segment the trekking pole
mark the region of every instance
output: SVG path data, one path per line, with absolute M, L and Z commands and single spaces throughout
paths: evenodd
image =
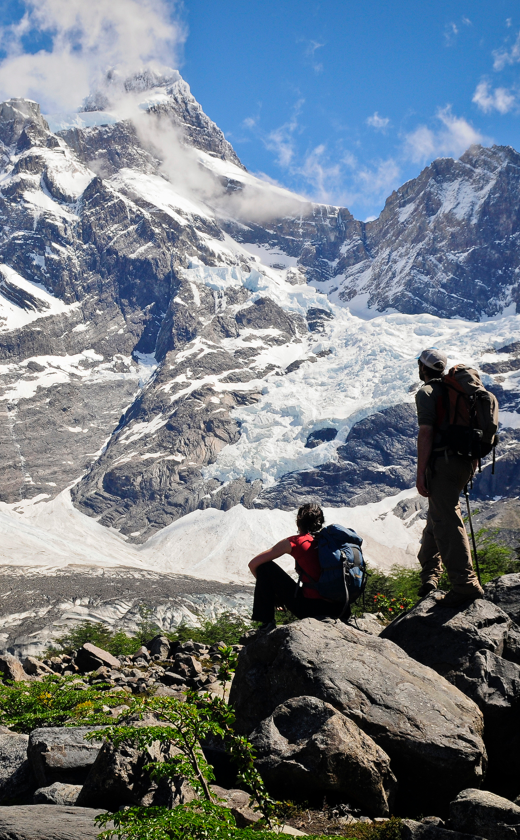
M 473 526 L 471 513 L 469 499 L 468 484 L 465 484 L 464 490 L 467 508 L 469 522 L 474 554 L 476 568 L 479 584 L 481 584 L 480 570 L 479 567 L 477 550 Z

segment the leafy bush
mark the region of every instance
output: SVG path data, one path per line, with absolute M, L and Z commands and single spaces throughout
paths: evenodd
M 202 840 L 270 840 L 277 836 L 289 836 L 272 833 L 272 821 L 277 805 L 267 794 L 262 780 L 254 765 L 255 754 L 252 746 L 245 737 L 234 734 L 234 711 L 220 699 L 188 693 L 186 703 L 173 698 L 135 699 L 126 715 L 155 715 L 157 725 L 136 727 L 126 725 L 123 718 L 102 731 L 92 732 L 88 737 L 94 740 L 105 739 L 117 746 L 123 743 L 134 743 L 141 751 L 158 741 L 166 747 L 173 745 L 178 751 L 162 762 L 153 761 L 148 766 L 152 777 L 173 779 L 180 774 L 189 782 L 199 795 L 199 799 L 170 809 L 162 807 L 137 807 L 111 814 L 102 814 L 97 817 L 98 825 L 106 827 L 101 836 L 104 840 Z M 210 786 L 214 778 L 213 769 L 204 756 L 201 743 L 210 736 L 219 737 L 238 768 L 238 784 L 250 791 L 252 805 L 264 816 L 255 827 L 239 829 L 230 811 L 217 799 Z M 357 832 L 358 826 L 353 827 L 352 838 L 366 840 L 399 840 L 399 821 L 391 820 L 386 823 L 375 826 L 360 825 L 362 833 Z M 318 840 L 320 835 L 311 835 Z M 106 828 L 111 821 L 113 826 Z
M 183 642 L 189 640 L 209 645 L 221 642 L 228 646 L 238 643 L 241 636 L 253 627 L 251 622 L 238 615 L 227 612 L 220 615 L 215 621 L 203 620 L 198 628 L 183 622 L 175 630 L 166 634 L 170 640 Z
M 11 727 L 15 732 L 28 733 L 35 728 L 48 726 L 77 725 L 84 722 L 90 724 L 103 723 L 107 722 L 107 716 L 103 711 L 103 706 L 113 707 L 122 704 L 121 694 L 114 694 L 103 690 L 98 686 L 85 689 L 79 689 L 77 677 L 70 676 L 48 675 L 39 681 L 6 683 L 0 683 L 0 724 Z
M 210 645 L 221 641 L 227 646 L 237 644 L 241 636 L 252 628 L 252 624 L 241 617 L 230 613 L 224 613 L 214 621 L 204 620 L 199 627 L 191 626 L 183 622 L 174 632 L 165 632 L 149 620 L 150 610 L 140 609 L 141 619 L 137 632 L 130 635 L 121 630 L 114 631 L 100 622 L 85 621 L 80 623 L 63 635 L 54 640 L 54 644 L 46 650 L 46 656 L 72 653 L 87 642 L 94 644 L 116 656 L 125 655 L 131 656 L 143 645 L 159 632 L 165 635 L 172 641 L 183 642 L 189 640 Z
M 389 574 L 376 570 L 369 570 L 364 602 L 355 603 L 352 611 L 355 616 L 366 612 L 381 612 L 388 619 L 392 619 L 418 600 L 421 582 L 419 565 L 413 568 L 393 565 Z M 520 559 L 517 551 L 498 541 L 498 529 L 481 528 L 475 532 L 478 561 L 482 585 L 502 575 L 520 572 Z M 445 570 L 439 580 L 439 588 L 446 591 L 450 589 L 450 582 Z M 478 514 L 477 509 L 473 515 Z

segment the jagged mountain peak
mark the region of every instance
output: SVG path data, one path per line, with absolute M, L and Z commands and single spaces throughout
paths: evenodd
M 296 499 L 294 488 L 312 480 L 312 488 L 334 480 L 335 468 L 320 470 L 325 462 L 341 465 L 353 445 L 348 430 L 366 417 L 403 403 L 406 408 L 379 417 L 380 425 L 406 420 L 409 438 L 413 417 L 408 405 L 416 364 L 411 361 L 424 342 L 444 342 L 459 354 L 465 328 L 477 364 L 493 335 L 479 318 L 495 315 L 518 300 L 517 269 L 520 265 L 516 234 L 520 190 L 515 150 L 472 148 L 459 161 L 440 159 L 392 195 L 379 219 L 364 225 L 343 208 L 314 205 L 248 173 L 181 77 L 143 73 L 123 93 L 142 116 L 142 125 L 168 129 L 163 146 L 147 144 L 139 126 L 116 111 L 83 111 L 57 136 L 49 132 L 35 104 L 6 104 L 0 131 L 22 126 L 22 133 L 4 156 L 0 196 L 0 212 L 10 223 L 0 231 L 0 355 L 3 375 L 0 397 L 9 407 L 0 421 L 0 461 L 5 467 L 4 500 L 55 495 L 75 481 L 74 498 L 77 507 L 137 543 L 185 514 L 206 508 L 280 504 L 284 472 L 294 474 L 284 505 Z M 394 471 L 392 441 L 387 441 L 380 475 L 383 496 L 408 480 L 409 447 L 403 443 L 406 469 Z M 336 434 L 310 449 L 305 443 L 325 429 Z M 504 347 L 519 339 L 513 326 L 503 326 Z M 326 499 L 341 503 L 341 480 Z M 390 315 L 371 321 L 381 310 L 406 314 L 396 319 Z M 182 142 L 168 158 L 167 151 L 182 131 Z
M 176 129 L 187 143 L 210 154 L 233 163 L 245 170 L 235 151 L 216 124 L 207 116 L 191 92 L 190 87 L 177 70 L 165 69 L 160 71 L 147 67 L 124 79 L 114 72 L 108 73 L 104 85 L 85 99 L 79 114 L 86 117 L 85 127 L 91 127 L 97 124 L 117 123 L 124 119 L 132 121 L 131 110 L 134 106 L 134 119 L 139 119 L 143 111 Z M 58 115 L 51 120 L 62 130 L 67 130 L 69 124 L 81 126 L 81 116 L 79 122 L 74 116 Z

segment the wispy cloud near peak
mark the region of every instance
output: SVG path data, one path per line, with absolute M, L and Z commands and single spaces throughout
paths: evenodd
M 7 55 L 0 65 L 0 97 L 17 96 L 35 98 L 46 112 L 74 109 L 99 84 L 109 70 L 117 70 L 121 76 L 128 76 L 146 66 L 159 70 L 176 63 L 186 35 L 183 25 L 172 17 L 173 4 L 161 0 L 49 0 L 24 0 L 25 13 L 21 20 L 13 25 L 0 29 L 0 41 Z M 33 53 L 25 50 L 26 39 L 43 34 L 50 38 L 50 48 Z
M 508 89 L 502 87 L 492 88 L 488 81 L 483 80 L 478 84 L 474 94 L 472 100 L 484 113 L 489 113 L 495 111 L 505 115 L 517 107 L 517 97 L 515 93 Z
M 438 110 L 436 117 L 441 124 L 439 128 L 435 130 L 425 125 L 421 125 L 405 137 L 405 154 L 412 162 L 422 164 L 440 155 L 459 156 L 471 145 L 485 142 L 484 136 L 470 124 L 467 120 L 452 113 L 451 106 Z

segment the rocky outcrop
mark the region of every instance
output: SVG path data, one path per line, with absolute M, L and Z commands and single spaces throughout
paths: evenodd
M 85 739 L 86 735 L 96 727 L 47 727 L 33 730 L 30 735 L 27 750 L 27 756 L 39 787 L 47 787 L 57 782 L 62 782 L 68 784 L 83 784 L 100 750 L 100 744 Z
M 0 804 L 8 804 L 12 801 L 19 801 L 28 795 L 34 787 L 34 776 L 27 757 L 28 736 L 7 731 L 0 734 Z
M 96 840 L 99 834 L 100 829 L 95 823 L 95 817 L 102 811 L 86 808 L 79 808 L 72 806 L 46 805 L 0 807 L 0 840 Z
M 499 606 L 480 598 L 461 610 L 443 607 L 440 594 L 434 593 L 421 601 L 410 611 L 394 620 L 381 634 L 383 638 L 391 639 L 416 660 L 432 668 L 473 700 L 483 712 L 485 724 L 484 735 L 489 757 L 487 784 L 507 795 L 516 795 L 516 779 L 520 766 L 518 762 L 519 749 L 518 732 L 520 708 L 518 701 L 518 688 L 520 684 L 520 629 Z
M 509 616 L 515 624 L 520 625 L 520 574 L 509 574 L 496 578 L 484 586 L 485 597 Z
M 431 818 L 427 818 L 420 822 L 413 820 L 406 819 L 402 821 L 401 828 L 401 836 L 402 840 L 482 840 L 479 836 L 473 834 L 461 833 L 457 831 L 453 831 L 446 827 L 444 823 L 441 819 Z
M 520 808 L 512 802 L 485 790 L 469 789 L 461 792 L 450 805 L 450 827 L 460 832 L 472 833 L 487 840 L 513 840 L 520 837 Z
M 447 801 L 464 786 L 464 779 L 471 778 L 479 785 L 485 770 L 486 758 L 482 737 L 483 727 L 481 714 L 476 705 L 432 670 L 408 657 L 397 645 L 338 623 L 307 619 L 278 629 L 252 642 L 241 651 L 230 697 L 236 711 L 238 731 L 250 733 L 288 699 L 302 696 L 315 697 L 329 704 L 352 721 L 390 756 L 392 770 L 398 779 L 400 794 L 412 808 L 423 811 Z
M 0 655 L 0 672 L 5 679 L 15 682 L 26 680 L 28 675 L 26 673 L 22 665 L 18 659 L 10 654 L 5 654 Z
M 256 765 L 265 782 L 277 798 L 321 800 L 331 794 L 346 797 L 352 805 L 370 816 L 385 816 L 389 814 L 395 797 L 397 782 L 390 768 L 390 758 L 354 722 L 336 710 L 333 706 L 314 697 L 296 697 L 281 704 L 249 736 L 257 755 Z
M 118 806 L 131 805 L 163 805 L 169 807 L 192 800 L 195 795 L 190 786 L 180 777 L 173 782 L 169 782 L 165 779 L 153 781 L 147 766 L 151 762 L 164 761 L 178 753 L 178 748 L 165 746 L 156 741 L 143 752 L 131 744 L 125 742 L 117 747 L 109 743 L 103 743 L 95 760 L 85 780 L 76 802 L 77 806 L 110 809 L 118 802 Z M 158 725 L 155 719 L 136 723 L 136 725 Z
M 66 784 L 60 782 L 56 782 L 49 786 L 40 788 L 36 790 L 33 796 L 33 804 L 37 805 L 42 804 L 71 806 L 75 805 L 81 789 L 81 785 Z
M 255 507 L 283 508 L 290 511 L 303 503 L 318 498 L 323 505 L 335 506 L 347 503 L 351 506 L 362 505 L 380 500 L 391 493 L 396 493 L 413 485 L 416 466 L 416 451 L 417 415 L 413 405 L 403 404 L 375 413 L 355 424 L 347 436 L 345 444 L 338 447 L 336 460 L 312 469 L 285 475 L 271 488 L 264 490 L 255 501 Z

